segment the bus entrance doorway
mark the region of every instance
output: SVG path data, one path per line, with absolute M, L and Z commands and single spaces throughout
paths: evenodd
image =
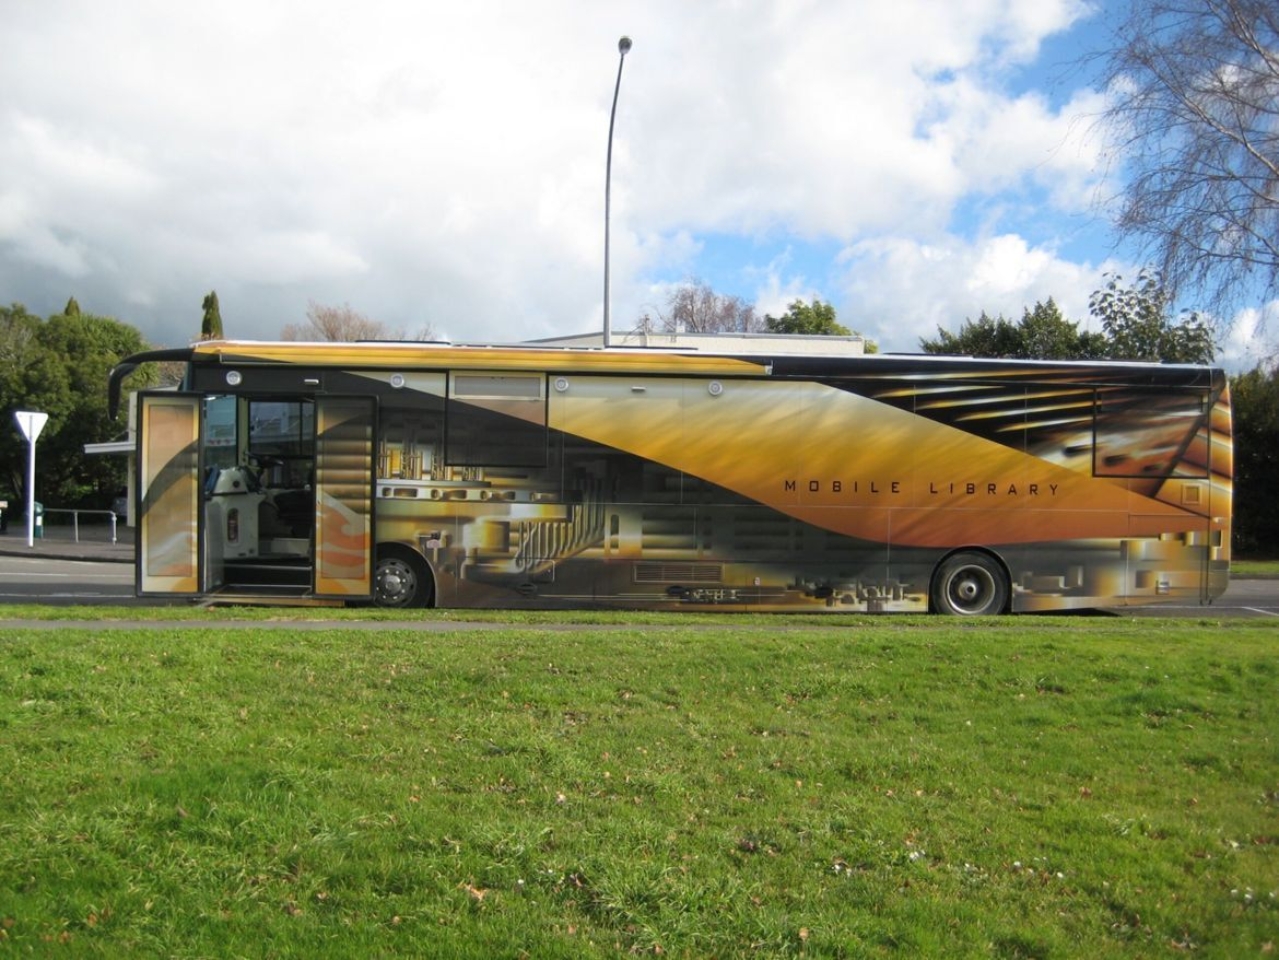
M 241 594 L 262 592 L 272 596 L 307 595 L 313 590 L 315 433 L 314 403 L 308 399 L 258 399 L 230 396 L 211 396 L 204 399 L 202 440 L 204 480 L 205 589 Z
M 264 397 L 221 395 L 196 396 L 168 393 L 141 397 L 142 488 L 139 545 L 139 593 L 211 594 L 221 598 L 322 598 L 361 599 L 370 596 L 372 579 L 368 556 L 372 525 L 372 400 L 365 398 Z

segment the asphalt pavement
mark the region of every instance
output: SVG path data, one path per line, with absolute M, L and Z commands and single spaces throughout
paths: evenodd
M 135 558 L 135 528 L 120 525 L 116 532 L 116 542 L 111 542 L 109 528 L 82 526 L 80 539 L 76 539 L 72 528 L 56 526 L 28 545 L 25 527 L 11 526 L 6 530 L 0 530 L 0 556 L 33 557 L 44 559 L 132 564 Z M 1223 598 L 1218 610 L 1224 615 L 1279 617 L 1279 594 L 1272 580 L 1241 578 L 1237 576 L 1232 579 L 1229 596 Z M 1185 610 L 1198 610 L 1193 607 L 1164 607 L 1154 605 L 1147 607 L 1118 608 L 1111 612 L 1125 616 L 1171 616 L 1186 615 Z
M 130 563 L 134 561 L 135 529 L 121 524 L 117 527 L 115 543 L 110 542 L 110 531 L 104 527 L 96 526 L 82 528 L 80 538 L 76 540 L 72 528 L 59 526 L 45 528 L 43 537 L 34 538 L 29 547 L 25 525 L 20 523 L 0 533 L 0 555 L 15 556 L 35 556 L 51 559 Z
M 82 530 L 80 540 L 76 540 L 70 527 L 46 527 L 45 536 L 33 539 L 32 545 L 28 546 L 25 527 L 0 530 L 0 555 L 15 556 L 38 556 L 53 559 L 130 563 L 134 562 L 135 528 L 119 524 L 116 533 L 116 542 L 112 543 L 107 528 L 91 527 Z M 1232 579 L 1244 579 L 1235 574 Z

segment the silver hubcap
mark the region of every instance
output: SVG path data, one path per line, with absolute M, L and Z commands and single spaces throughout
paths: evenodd
M 416 579 L 412 570 L 407 563 L 396 559 L 379 562 L 377 574 L 377 600 L 384 605 L 402 605 L 412 597 L 416 589 Z
M 979 609 L 986 603 L 993 592 L 994 587 L 988 575 L 978 570 L 965 570 L 960 572 L 952 579 L 950 594 L 956 606 L 965 610 Z

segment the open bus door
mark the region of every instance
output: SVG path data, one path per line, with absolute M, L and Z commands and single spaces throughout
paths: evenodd
M 366 599 L 372 596 L 373 583 L 374 425 L 374 401 L 367 397 L 316 397 L 315 490 L 315 546 L 313 590 L 316 597 L 352 599 Z
M 310 484 L 299 480 L 294 489 L 273 491 L 281 502 L 287 494 L 296 510 L 299 496 L 307 500 L 298 529 L 270 531 L 257 512 L 268 497 L 251 463 L 255 459 L 246 418 L 244 444 L 234 436 L 241 422 L 236 415 L 211 427 L 206 412 L 213 399 L 197 394 L 166 392 L 139 395 L 139 496 L 137 589 L 140 596 L 244 595 L 262 599 L 307 597 L 350 600 L 370 599 L 373 591 L 374 401 L 366 397 L 296 398 L 295 407 L 314 405 L 314 428 L 299 435 L 294 461 L 310 467 Z M 209 433 L 219 434 L 212 442 L 223 456 L 212 455 Z M 229 450 L 235 465 L 220 464 Z M 202 482 L 207 467 L 210 483 Z
M 200 553 L 201 542 L 200 525 L 202 494 L 199 481 L 201 396 L 170 393 L 139 395 L 138 425 L 139 503 L 136 587 L 139 595 L 196 595 L 202 592 Z

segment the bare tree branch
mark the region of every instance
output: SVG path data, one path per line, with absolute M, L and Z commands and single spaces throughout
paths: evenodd
M 764 328 L 763 320 L 757 317 L 753 304 L 748 304 L 741 297 L 717 294 L 703 281 L 689 280 L 676 287 L 667 298 L 666 312 L 659 311 L 656 320 L 646 313 L 640 318 L 637 328 L 652 332 L 658 327 L 665 332 L 711 333 L 720 332 L 758 332 Z
M 1134 242 L 1155 265 L 1171 295 L 1195 295 L 1201 303 L 1223 312 L 1247 299 L 1279 297 L 1279 5 L 1272 0 L 1131 0 L 1126 18 L 1118 28 L 1112 48 L 1101 57 L 1112 102 L 1104 118 L 1122 152 L 1129 176 L 1116 221 L 1120 236 Z
M 431 325 L 426 325 L 411 336 L 402 328 L 391 328 L 356 311 L 346 303 L 340 307 L 326 306 L 310 302 L 308 306 L 306 324 L 287 324 L 281 331 L 281 339 L 288 341 L 329 341 L 408 340 L 423 341 L 433 339 L 435 335 Z

